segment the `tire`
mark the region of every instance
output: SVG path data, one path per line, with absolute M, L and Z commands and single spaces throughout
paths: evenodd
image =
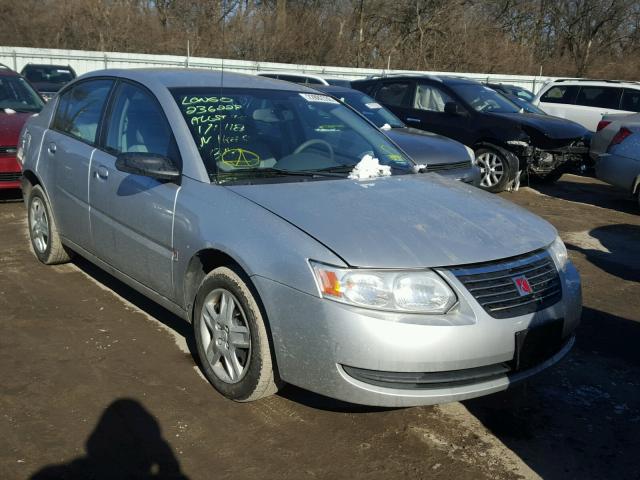
M 229 399 L 240 402 L 250 402 L 273 394 L 278 391 L 279 385 L 275 371 L 265 321 L 254 295 L 243 277 L 228 267 L 218 267 L 208 274 L 203 281 L 196 295 L 193 324 L 197 350 L 202 369 L 206 377 L 216 390 Z
M 43 190 L 38 184 L 31 188 L 28 199 L 28 224 L 29 234 L 33 251 L 37 258 L 43 263 L 47 265 L 52 265 L 65 263 L 70 260 L 70 256 L 62 244 L 49 202 Z
M 499 147 L 482 146 L 476 150 L 476 159 L 481 171 L 481 178 L 479 187 L 487 191 L 495 193 L 504 191 L 507 187 L 514 179 L 517 172 L 518 159 L 513 154 Z

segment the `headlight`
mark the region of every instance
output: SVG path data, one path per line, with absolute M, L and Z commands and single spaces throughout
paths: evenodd
M 469 147 L 465 145 L 464 146 L 470 158 L 471 164 L 473 165 L 477 164 L 474 150 Z
M 548 250 L 555 262 L 558 269 L 564 271 L 565 268 L 568 261 L 568 253 L 565 245 L 559 236 L 557 236 L 553 243 L 549 246 Z
M 344 269 L 314 262 L 310 262 L 322 297 L 350 305 L 381 310 L 405 312 L 439 314 L 446 313 L 457 301 L 455 294 L 443 279 L 433 271 L 394 271 L 359 269 Z

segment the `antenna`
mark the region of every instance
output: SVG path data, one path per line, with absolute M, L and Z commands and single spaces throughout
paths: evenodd
M 222 3 L 222 44 L 221 67 L 221 87 L 225 86 L 224 85 L 224 58 L 226 50 L 225 25 L 226 21 L 225 22 L 226 14 L 226 8 L 227 1 L 223 0 Z

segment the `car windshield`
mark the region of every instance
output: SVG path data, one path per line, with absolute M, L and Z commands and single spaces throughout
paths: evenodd
M 501 113 L 515 113 L 519 112 L 520 108 L 492 89 L 478 84 L 457 84 L 450 87 L 471 106 L 476 111 L 484 113 L 492 112 Z
M 268 178 L 290 181 L 292 176 L 318 178 L 345 177 L 367 155 L 378 159 L 379 164 L 389 166 L 393 174 L 412 172 L 413 162 L 380 132 L 357 114 L 328 95 L 290 91 L 258 89 L 208 88 L 179 88 L 171 91 L 188 125 L 210 177 L 219 183 L 242 182 Z
M 74 74 L 68 67 L 54 66 L 26 66 L 22 74 L 31 82 L 36 83 L 51 83 L 63 85 L 74 79 Z
M 382 127 L 386 124 L 393 128 L 401 128 L 405 127 L 402 121 L 387 109 L 383 107 L 372 98 L 362 93 L 355 92 L 342 92 L 334 95 L 339 99 L 353 108 L 367 118 L 378 127 Z
M 16 76 L 0 76 L 0 112 L 9 109 L 18 112 L 24 112 L 35 113 L 40 111 L 44 105 L 43 101 L 27 82 L 23 78 Z

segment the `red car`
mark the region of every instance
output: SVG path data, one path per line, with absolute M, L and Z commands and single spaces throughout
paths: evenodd
M 16 158 L 18 139 L 23 125 L 30 116 L 40 111 L 44 105 L 43 100 L 22 76 L 5 66 L 0 64 L 0 189 L 20 189 L 21 168 Z

